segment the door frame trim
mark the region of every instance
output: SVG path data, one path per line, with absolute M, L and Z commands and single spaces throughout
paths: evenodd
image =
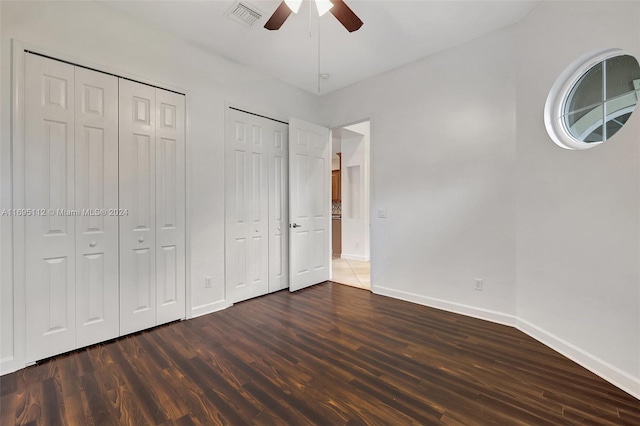
M 25 174 L 24 139 L 25 113 L 24 108 L 25 56 L 28 52 L 111 75 L 184 95 L 185 99 L 185 259 L 185 319 L 192 319 L 191 282 L 191 257 L 190 248 L 191 234 L 190 230 L 191 180 L 191 157 L 189 140 L 190 126 L 188 101 L 190 90 L 151 80 L 102 64 L 98 64 L 46 47 L 35 45 L 11 38 L 11 108 L 10 151 L 12 202 L 11 209 L 23 209 L 25 205 Z M 13 288 L 13 355 L 0 360 L 0 375 L 10 373 L 25 367 L 26 351 L 26 241 L 24 216 L 11 216 L 12 239 L 11 244 L 11 277 Z

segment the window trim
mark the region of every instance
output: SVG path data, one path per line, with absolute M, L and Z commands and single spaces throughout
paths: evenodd
M 560 75 L 556 80 L 549 93 L 545 104 L 544 113 L 544 121 L 547 132 L 553 141 L 559 146 L 565 149 L 574 150 L 583 150 L 592 148 L 601 144 L 603 142 L 584 142 L 579 140 L 572 136 L 566 127 L 563 117 L 563 111 L 566 100 L 574 86 L 575 86 L 585 73 L 598 64 L 611 58 L 624 55 L 635 57 L 634 55 L 622 49 L 616 48 L 612 48 L 589 53 L 579 58 L 569 65 Z

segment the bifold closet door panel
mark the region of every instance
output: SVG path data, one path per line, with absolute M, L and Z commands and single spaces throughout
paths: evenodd
M 75 72 L 75 191 L 76 209 L 82 212 L 75 220 L 76 232 L 76 347 L 82 347 L 119 336 L 118 220 L 118 78 L 107 74 L 76 67 Z
M 120 334 L 123 335 L 151 327 L 156 326 L 156 185 L 155 88 L 119 78 L 119 209 L 126 210 L 128 214 L 120 216 Z
M 25 218 L 26 254 L 26 361 L 31 362 L 74 349 L 76 328 L 75 311 L 76 306 L 75 269 L 75 217 L 64 213 L 75 208 L 74 195 L 74 66 L 30 54 L 25 54 L 25 208 L 34 210 L 38 214 Z
M 156 239 L 157 325 L 185 317 L 185 163 L 185 96 L 159 89 L 156 89 Z
M 269 128 L 269 136 L 267 140 L 271 148 L 269 156 L 270 165 L 269 172 L 269 196 L 270 200 L 269 217 L 269 293 L 287 288 L 289 284 L 288 257 L 289 259 L 288 246 L 289 225 L 288 216 L 288 125 L 271 120 Z
M 268 169 L 269 165 L 267 157 L 268 147 L 264 140 L 266 119 L 231 109 L 229 113 L 228 131 L 225 151 L 226 237 L 225 262 L 227 299 L 233 303 L 268 293 L 269 267 L 268 223 L 269 219 L 269 180 Z

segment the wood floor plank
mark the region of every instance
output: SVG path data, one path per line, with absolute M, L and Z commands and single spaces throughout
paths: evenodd
M 109 400 L 109 405 L 114 417 L 118 420 L 113 424 L 132 425 L 154 424 L 153 421 L 138 403 L 135 393 L 130 388 L 128 385 L 124 385 L 106 392 Z
M 515 329 L 380 296 L 363 290 L 327 282 L 292 294 L 284 291 L 237 304 L 233 308 L 187 321 L 168 324 L 48 360 L 0 378 L 0 424 L 5 425 L 263 425 L 376 425 L 386 424 L 505 425 L 556 425 L 561 424 L 640 425 L 640 401 Z
M 161 372 L 167 380 L 174 388 L 182 401 L 189 407 L 190 411 L 191 417 L 198 420 L 201 424 L 205 425 L 209 424 L 216 425 L 223 424 L 222 416 L 219 409 L 213 405 L 209 404 L 207 399 L 204 396 L 204 391 L 197 386 L 193 381 L 183 375 L 178 368 L 167 368 Z
M 64 406 L 61 401 L 59 402 L 60 393 L 56 386 L 56 383 L 52 377 L 42 382 L 42 391 L 43 395 L 42 398 L 43 410 L 42 417 L 47 419 L 47 424 L 54 426 L 59 426 L 63 425 L 64 411 Z
M 16 423 L 17 400 L 17 396 L 10 393 L 0 396 L 0 425 L 7 426 L 14 426 Z
M 46 419 L 43 414 L 42 405 L 42 383 L 34 383 L 25 388 L 21 388 L 15 393 L 16 403 L 16 410 L 15 414 L 16 418 L 16 424 L 27 424 L 34 423 L 39 425 L 41 424 L 45 424 Z
M 0 397 L 14 393 L 17 389 L 17 375 L 12 375 L 7 375 L 0 377 Z
M 88 417 L 89 409 L 88 405 L 85 407 L 82 396 L 78 394 L 69 394 L 68 396 L 64 396 L 64 414 L 63 423 L 67 425 L 94 425 L 92 417 Z M 63 391 L 61 395 L 64 395 Z

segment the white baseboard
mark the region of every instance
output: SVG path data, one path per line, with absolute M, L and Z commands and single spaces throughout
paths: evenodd
M 543 329 L 524 319 L 518 318 L 516 328 L 538 341 L 549 347 L 626 392 L 630 394 L 636 398 L 640 399 L 640 378 L 635 377 L 578 347 Z
M 374 293 L 443 310 L 516 328 L 531 337 L 573 361 L 636 398 L 640 399 L 640 378 L 631 375 L 578 347 L 517 316 L 462 304 L 383 287 L 376 286 L 371 289 Z
M 516 317 L 512 315 L 503 313 L 496 311 L 475 307 L 468 305 L 443 300 L 420 295 L 413 293 L 382 287 L 376 285 L 372 290 L 376 294 L 387 296 L 406 301 L 447 311 L 464 315 L 471 317 L 514 327 L 516 323 Z
M 365 256 L 355 255 L 342 253 L 340 257 L 344 259 L 349 260 L 361 261 L 365 262 L 370 260 L 370 258 Z
M 224 300 L 220 301 L 214 302 L 198 306 L 192 308 L 191 313 L 190 319 L 205 315 L 225 309 L 233 305 Z

